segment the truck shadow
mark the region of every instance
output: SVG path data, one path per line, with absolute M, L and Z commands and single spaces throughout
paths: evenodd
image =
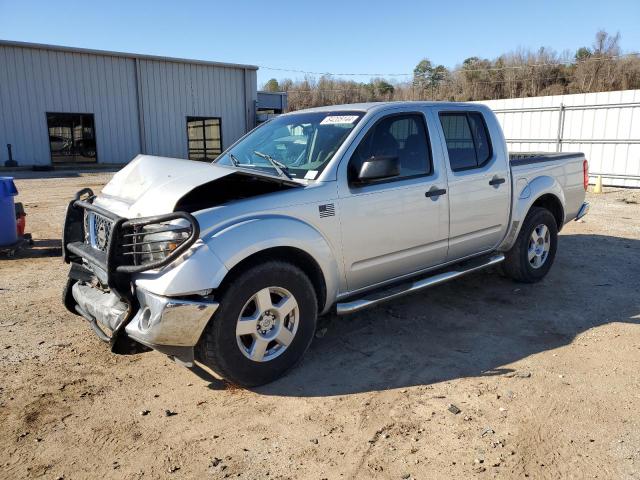
M 517 284 L 491 271 L 482 272 L 351 316 L 329 318 L 324 338 L 316 338 L 300 366 L 278 381 L 254 390 L 260 394 L 305 397 L 340 395 L 423 385 L 464 377 L 478 377 L 508 374 L 514 370 L 505 366 L 534 354 L 570 344 L 582 332 L 612 322 L 640 323 L 640 241 L 609 236 L 561 234 L 556 263 L 545 280 L 537 284 Z

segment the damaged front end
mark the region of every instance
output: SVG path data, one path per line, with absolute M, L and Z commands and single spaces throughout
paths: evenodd
M 163 268 L 173 262 L 196 242 L 199 236 L 198 221 L 188 212 L 174 212 L 164 215 L 127 219 L 94 204 L 95 195 L 89 188 L 78 192 L 67 208 L 62 240 L 64 260 L 72 265 L 63 295 L 65 306 L 72 312 L 85 318 L 101 340 L 109 344 L 113 352 L 124 353 L 139 350 L 139 345 L 155 349 L 172 356 L 188 365 L 193 363 L 193 348 L 207 323 L 218 307 L 217 303 L 205 297 L 191 298 L 177 298 L 160 296 L 136 287 L 131 277 L 135 274 Z

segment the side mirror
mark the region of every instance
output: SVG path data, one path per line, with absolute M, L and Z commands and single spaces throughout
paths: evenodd
M 400 175 L 400 164 L 398 156 L 373 156 L 363 162 L 358 173 L 358 182 L 365 182 L 393 177 Z

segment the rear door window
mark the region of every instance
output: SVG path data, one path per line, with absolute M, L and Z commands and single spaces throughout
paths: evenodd
M 478 166 L 484 165 L 491 157 L 491 147 L 485 123 L 481 114 L 477 112 L 469 112 L 467 116 L 475 143 Z
M 453 171 L 459 171 L 482 167 L 489 161 L 492 155 L 490 140 L 482 114 L 478 112 L 446 112 L 439 115 L 447 147 L 450 165 Z

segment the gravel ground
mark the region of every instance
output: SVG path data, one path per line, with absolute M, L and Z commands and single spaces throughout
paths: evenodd
M 605 195 L 588 195 L 593 209 L 583 222 L 573 222 L 562 231 L 556 263 L 543 283 L 521 286 L 487 271 L 352 316 L 324 319 L 324 327 L 300 366 L 278 382 L 253 390 L 236 389 L 207 375 L 198 376 L 155 352 L 123 357 L 110 354 L 81 318 L 66 312 L 59 299 L 67 268 L 59 258 L 60 229 L 65 205 L 75 191 L 87 185 L 99 191 L 110 173 L 27 175 L 16 182 L 27 211 L 27 230 L 33 233 L 36 245 L 14 259 L 0 258 L 0 478 L 308 478 L 314 479 L 365 478 L 640 478 L 640 191 L 607 189 Z

